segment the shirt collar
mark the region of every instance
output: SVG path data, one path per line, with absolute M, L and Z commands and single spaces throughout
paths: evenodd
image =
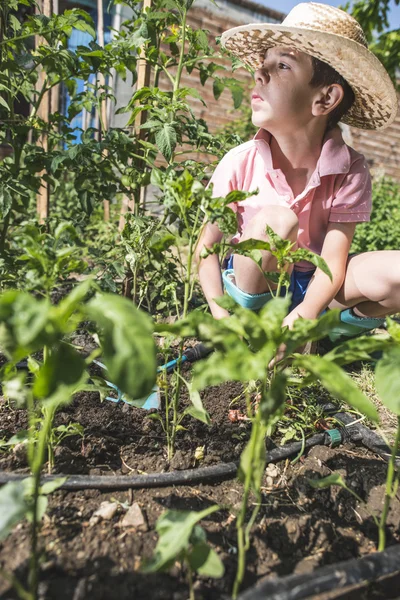
M 340 128 L 336 127 L 327 132 L 324 138 L 321 153 L 317 165 L 316 171 L 320 177 L 328 175 L 345 174 L 349 172 L 351 160 L 349 148 L 343 140 Z M 271 171 L 275 170 L 273 166 L 270 144 L 272 136 L 271 133 L 264 129 L 259 129 L 253 139 L 264 162 L 267 171 Z

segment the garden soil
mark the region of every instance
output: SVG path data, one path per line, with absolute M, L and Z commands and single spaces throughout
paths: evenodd
M 196 600 L 229 599 L 236 568 L 236 535 L 234 514 L 242 499 L 242 486 L 235 480 L 209 485 L 184 486 L 153 489 L 102 492 L 95 490 L 69 492 L 60 490 L 51 496 L 41 531 L 42 562 L 40 592 L 41 599 L 74 600 L 187 600 L 188 590 L 185 575 L 177 563 L 168 573 L 145 575 L 139 570 L 144 560 L 151 555 L 157 540 L 154 524 L 165 509 L 200 510 L 217 503 L 228 507 L 201 521 L 208 538 L 225 563 L 225 575 L 220 581 L 199 577 L 195 580 Z M 243 589 L 255 584 L 262 577 L 311 572 L 320 566 L 366 555 L 376 550 L 377 530 L 370 513 L 382 509 L 386 464 L 378 457 L 357 446 L 348 444 L 336 449 L 320 446 L 313 448 L 294 465 L 287 461 L 269 467 L 265 475 L 262 505 L 254 530 Z M 187 417 L 183 422 L 185 429 L 178 434 L 176 455 L 170 464 L 166 461 L 164 436 L 160 422 L 151 419 L 146 411 L 107 401 L 101 403 L 96 393 L 78 395 L 71 404 L 62 408 L 56 417 L 56 425 L 78 422 L 84 427 L 84 437 L 75 436 L 65 439 L 55 450 L 55 472 L 67 474 L 124 475 L 172 471 L 238 460 L 249 436 L 249 424 L 245 421 L 232 423 L 228 417 L 232 400 L 242 392 L 239 384 L 230 382 L 202 393 L 204 404 L 211 416 L 211 427 Z M 18 524 L 0 548 L 0 565 L 25 580 L 29 549 L 29 526 L 25 523 Z M 3 400 L 0 406 L 1 437 L 7 438 L 27 426 L 24 410 L 11 410 Z M 353 490 L 366 501 L 362 506 L 348 492 L 337 487 L 317 491 L 310 486 L 307 479 L 323 477 L 338 470 Z M 391 595 L 376 584 L 339 597 L 344 600 L 394 598 L 399 589 L 397 582 Z M 0 456 L 0 470 L 27 473 L 24 447 Z M 395 497 L 389 516 L 388 544 L 399 542 L 400 499 Z M 0 597 L 5 600 L 17 597 L 4 580 L 0 584 Z M 93 516 L 103 502 L 115 503 L 106 518 Z M 134 525 L 125 517 L 132 504 L 137 504 Z M 201 462 L 195 459 L 195 450 L 203 446 Z

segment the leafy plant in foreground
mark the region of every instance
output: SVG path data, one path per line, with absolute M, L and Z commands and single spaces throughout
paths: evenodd
M 84 390 L 99 391 L 99 384 L 91 383 L 87 367 L 102 350 L 96 350 L 86 358 L 79 354 L 72 345 L 64 341 L 65 336 L 73 332 L 84 318 L 92 320 L 96 325 L 102 341 L 103 359 L 113 380 L 131 398 L 141 398 L 150 392 L 155 380 L 156 368 L 155 346 L 152 337 L 152 327 L 149 318 L 138 310 L 126 299 L 109 295 L 99 295 L 83 303 L 92 283 L 89 279 L 76 288 L 56 306 L 52 306 L 48 299 L 38 300 L 26 292 L 8 291 L 0 296 L 0 347 L 8 360 L 1 370 L 1 378 L 5 395 L 20 407 L 26 407 L 28 415 L 28 435 L 27 450 L 28 464 L 32 475 L 23 481 L 10 482 L 0 490 L 0 504 L 3 508 L 0 521 L 0 537 L 5 537 L 16 522 L 26 516 L 31 523 L 31 548 L 27 589 L 8 574 L 4 574 L 15 584 L 18 594 L 25 600 L 37 600 L 39 565 L 38 543 L 39 525 L 45 509 L 43 497 L 63 483 L 59 481 L 42 487 L 40 480 L 48 446 L 60 432 L 53 432 L 53 420 L 58 407 L 70 402 L 76 393 Z M 25 373 L 16 373 L 16 363 L 27 356 L 31 381 Z M 41 361 L 31 355 L 40 351 L 44 354 Z
M 244 253 L 260 264 L 260 250 L 268 250 L 275 256 L 281 269 L 276 279 L 277 285 L 276 296 L 261 309 L 258 314 L 239 306 L 228 296 L 218 299 L 219 304 L 233 313 L 229 318 L 215 320 L 209 315 L 194 311 L 181 321 L 170 325 L 157 325 L 156 330 L 180 335 L 184 337 L 194 336 L 213 346 L 216 352 L 194 367 L 192 389 L 196 391 L 231 380 L 240 381 L 244 383 L 254 380 L 260 381 L 260 402 L 257 412 L 248 402 L 247 415 L 252 425 L 250 438 L 242 454 L 238 476 L 244 487 L 242 504 L 237 516 L 238 554 L 238 566 L 232 597 L 237 597 L 245 572 L 246 556 L 251 540 L 251 530 L 259 511 L 261 503 L 261 489 L 266 460 L 265 439 L 267 429 L 280 417 L 287 395 L 287 384 L 296 380 L 299 388 L 318 380 L 334 397 L 346 402 L 373 420 L 377 420 L 377 411 L 372 403 L 358 388 L 341 366 L 354 360 L 356 356 L 362 358 L 377 349 L 390 346 L 390 340 L 378 336 L 364 337 L 349 341 L 323 357 L 298 354 L 294 351 L 307 342 L 323 338 L 339 322 L 339 311 L 329 311 L 316 320 L 297 319 L 292 330 L 281 327 L 289 306 L 289 298 L 278 296 L 288 278 L 284 264 L 304 259 L 308 260 L 326 272 L 327 268 L 321 258 L 303 250 L 292 251 L 292 244 L 280 238 L 268 229 L 271 242 L 251 240 L 233 246 L 235 252 Z M 283 360 L 268 373 L 268 365 L 283 347 Z M 248 503 L 252 492 L 255 496 L 254 507 L 248 517 Z M 299 367 L 306 373 L 303 379 L 292 376 Z M 217 246 L 210 251 L 221 251 Z
M 142 572 L 149 573 L 170 568 L 178 560 L 186 570 L 190 593 L 189 600 L 195 600 L 193 585 L 193 573 L 215 578 L 221 578 L 224 573 L 224 566 L 216 552 L 207 543 L 206 534 L 202 527 L 198 525 L 199 521 L 219 510 L 220 506 L 212 506 L 200 512 L 186 511 L 176 511 L 170 510 L 163 513 L 157 522 L 156 529 L 159 535 L 159 539 L 152 558 L 142 568 Z

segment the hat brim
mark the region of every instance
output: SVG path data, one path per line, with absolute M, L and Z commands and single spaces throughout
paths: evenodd
M 267 49 L 273 47 L 290 47 L 310 55 L 332 66 L 350 85 L 355 95 L 355 103 L 342 119 L 344 123 L 363 129 L 381 129 L 391 124 L 397 115 L 398 103 L 396 92 L 388 73 L 374 54 L 362 45 L 346 37 L 307 28 L 293 27 L 268 23 L 257 23 L 235 27 L 223 33 L 221 40 L 222 45 L 244 63 L 254 70 L 259 67 Z

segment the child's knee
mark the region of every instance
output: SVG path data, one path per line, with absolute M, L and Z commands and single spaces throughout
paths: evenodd
M 284 239 L 296 240 L 299 224 L 297 216 L 291 209 L 277 205 L 268 206 L 259 211 L 250 221 L 246 227 L 244 234 L 243 239 L 252 237 L 256 239 L 267 239 L 266 226 L 269 225 L 273 230 L 277 234 Z

